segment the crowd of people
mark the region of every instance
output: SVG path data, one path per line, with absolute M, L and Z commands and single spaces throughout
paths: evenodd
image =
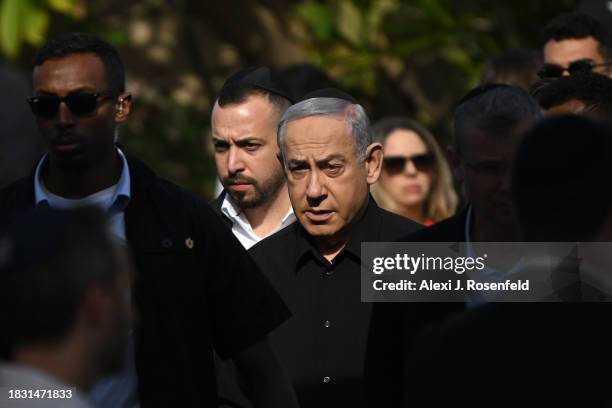
M 485 302 L 393 303 L 362 303 L 362 242 L 464 242 L 468 247 L 477 242 L 612 241 L 612 140 L 612 42 L 604 26 L 595 18 L 576 12 L 556 16 L 543 30 L 542 50 L 509 50 L 493 58 L 483 71 L 482 83 L 457 101 L 452 119 L 453 139 L 446 151 L 425 126 L 408 117 L 385 117 L 372 125 L 365 109 L 353 96 L 332 86 L 303 90 L 269 67 L 244 68 L 226 80 L 213 106 L 211 121 L 214 160 L 223 192 L 211 203 L 160 177 L 121 146 L 120 125 L 129 119 L 132 102 L 120 56 L 112 46 L 90 33 L 65 33 L 48 40 L 38 52 L 32 74 L 33 94 L 27 100 L 46 149 L 28 175 L 0 189 L 0 407 L 407 407 L 528 405 L 608 405 L 607 376 L 598 375 L 611 360 L 605 303 L 489 303 Z

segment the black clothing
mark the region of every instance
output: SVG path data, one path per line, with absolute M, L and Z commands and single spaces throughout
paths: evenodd
M 361 303 L 361 243 L 394 241 L 401 236 L 420 228 L 419 224 L 382 210 L 371 198 L 364 214 L 354 226 L 347 244 L 331 263 L 323 257 L 304 228 L 298 221 L 252 247 L 249 252 L 289 306 L 293 314 L 293 318 L 271 335 L 271 341 L 288 371 L 302 407 L 365 407 L 363 380 L 364 362 L 371 308 L 371 303 Z
M 158 178 L 138 160 L 127 157 L 131 180 L 131 200 L 125 211 L 126 237 L 137 268 L 137 274 L 133 288 L 135 304 L 139 319 L 135 328 L 135 356 L 139 387 L 139 398 L 142 407 L 216 407 L 216 386 L 213 363 L 213 348 L 224 358 L 233 356 L 257 342 L 288 318 L 290 314 L 281 300 L 239 243 L 207 204 L 192 194 L 169 182 Z M 0 191 L 0 228 L 13 220 L 16 214 L 34 205 L 33 173 L 28 179 L 23 179 Z
M 402 393 L 404 385 L 405 370 L 410 370 L 410 364 L 406 364 L 403 357 L 407 350 L 411 349 L 414 341 L 421 330 L 443 321 L 454 313 L 461 312 L 465 309 L 465 303 L 375 303 L 372 312 L 372 318 L 367 349 L 366 370 L 367 394 L 368 403 L 370 407 L 399 406 L 402 399 Z M 403 237 L 400 241 L 407 242 L 465 242 L 465 226 L 467 215 L 467 208 L 456 215 L 438 223 Z
M 612 333 L 609 322 L 612 311 L 609 303 L 546 303 L 536 304 L 490 303 L 471 309 L 423 333 L 416 341 L 411 350 L 399 350 L 395 356 L 406 364 L 406 376 L 399 385 L 404 395 L 403 406 L 409 408 L 458 406 L 475 407 L 514 407 L 528 405 L 552 407 L 557 406 L 609 406 L 612 399 L 609 389 L 609 368 L 612 361 Z M 402 351 L 407 353 L 402 359 Z
M 225 196 L 226 193 L 224 189 L 217 198 L 210 202 L 210 205 L 213 209 L 216 214 L 221 218 L 225 225 L 229 227 L 231 231 L 233 225 L 233 221 L 221 211 L 221 209 Z

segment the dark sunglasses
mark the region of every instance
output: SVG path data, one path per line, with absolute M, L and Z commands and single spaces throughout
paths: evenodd
M 566 70 L 567 70 L 570 75 L 581 73 L 590 72 L 595 68 L 605 66 L 610 66 L 612 63 L 604 63 L 596 64 L 590 61 L 586 60 L 579 60 L 573 62 L 569 65 L 567 69 L 555 64 L 545 64 L 538 72 L 538 76 L 542 79 L 553 79 L 560 78 Z
M 383 166 L 384 170 L 390 173 L 398 173 L 404 170 L 408 161 L 412 162 L 414 166 L 418 171 L 425 172 L 430 170 L 435 160 L 434 154 L 426 153 L 412 156 L 392 156 L 383 158 Z
M 85 116 L 93 113 L 97 108 L 100 102 L 113 97 L 114 93 L 110 91 L 98 92 L 91 92 L 79 91 L 71 93 L 64 97 L 60 97 L 56 95 L 43 95 L 31 97 L 27 99 L 33 114 L 39 117 L 46 118 L 51 118 L 56 116 L 61 102 L 64 102 L 73 114 L 79 116 Z

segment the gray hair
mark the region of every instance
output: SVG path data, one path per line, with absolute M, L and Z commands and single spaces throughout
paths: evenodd
M 516 87 L 504 85 L 491 85 L 477 88 L 466 95 L 455 110 L 453 124 L 453 145 L 461 153 L 466 133 L 475 129 L 479 129 L 493 136 L 503 136 L 508 134 L 518 126 L 535 122 L 543 117 L 543 112 L 536 100 L 523 90 Z
M 353 138 L 356 151 L 356 155 L 359 161 L 364 161 L 367 148 L 372 142 L 372 137 L 369 120 L 362 106 L 343 99 L 326 97 L 317 97 L 308 99 L 291 106 L 283 115 L 278 126 L 277 141 L 284 161 L 284 141 L 286 126 L 291 121 L 307 117 L 323 115 L 326 116 L 334 116 L 343 118 L 350 128 Z

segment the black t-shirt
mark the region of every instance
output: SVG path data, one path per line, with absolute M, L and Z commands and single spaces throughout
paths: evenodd
M 300 223 L 296 222 L 252 247 L 249 252 L 292 310 L 293 317 L 270 336 L 273 345 L 292 379 L 301 407 L 337 407 L 341 406 L 360 407 L 364 405 L 364 391 L 363 387 L 364 361 L 371 309 L 371 304 L 361 302 L 361 242 L 381 242 L 392 241 L 420 228 L 419 224 L 382 210 L 370 199 L 364 215 L 354 226 L 346 246 L 330 263 L 320 253 Z

